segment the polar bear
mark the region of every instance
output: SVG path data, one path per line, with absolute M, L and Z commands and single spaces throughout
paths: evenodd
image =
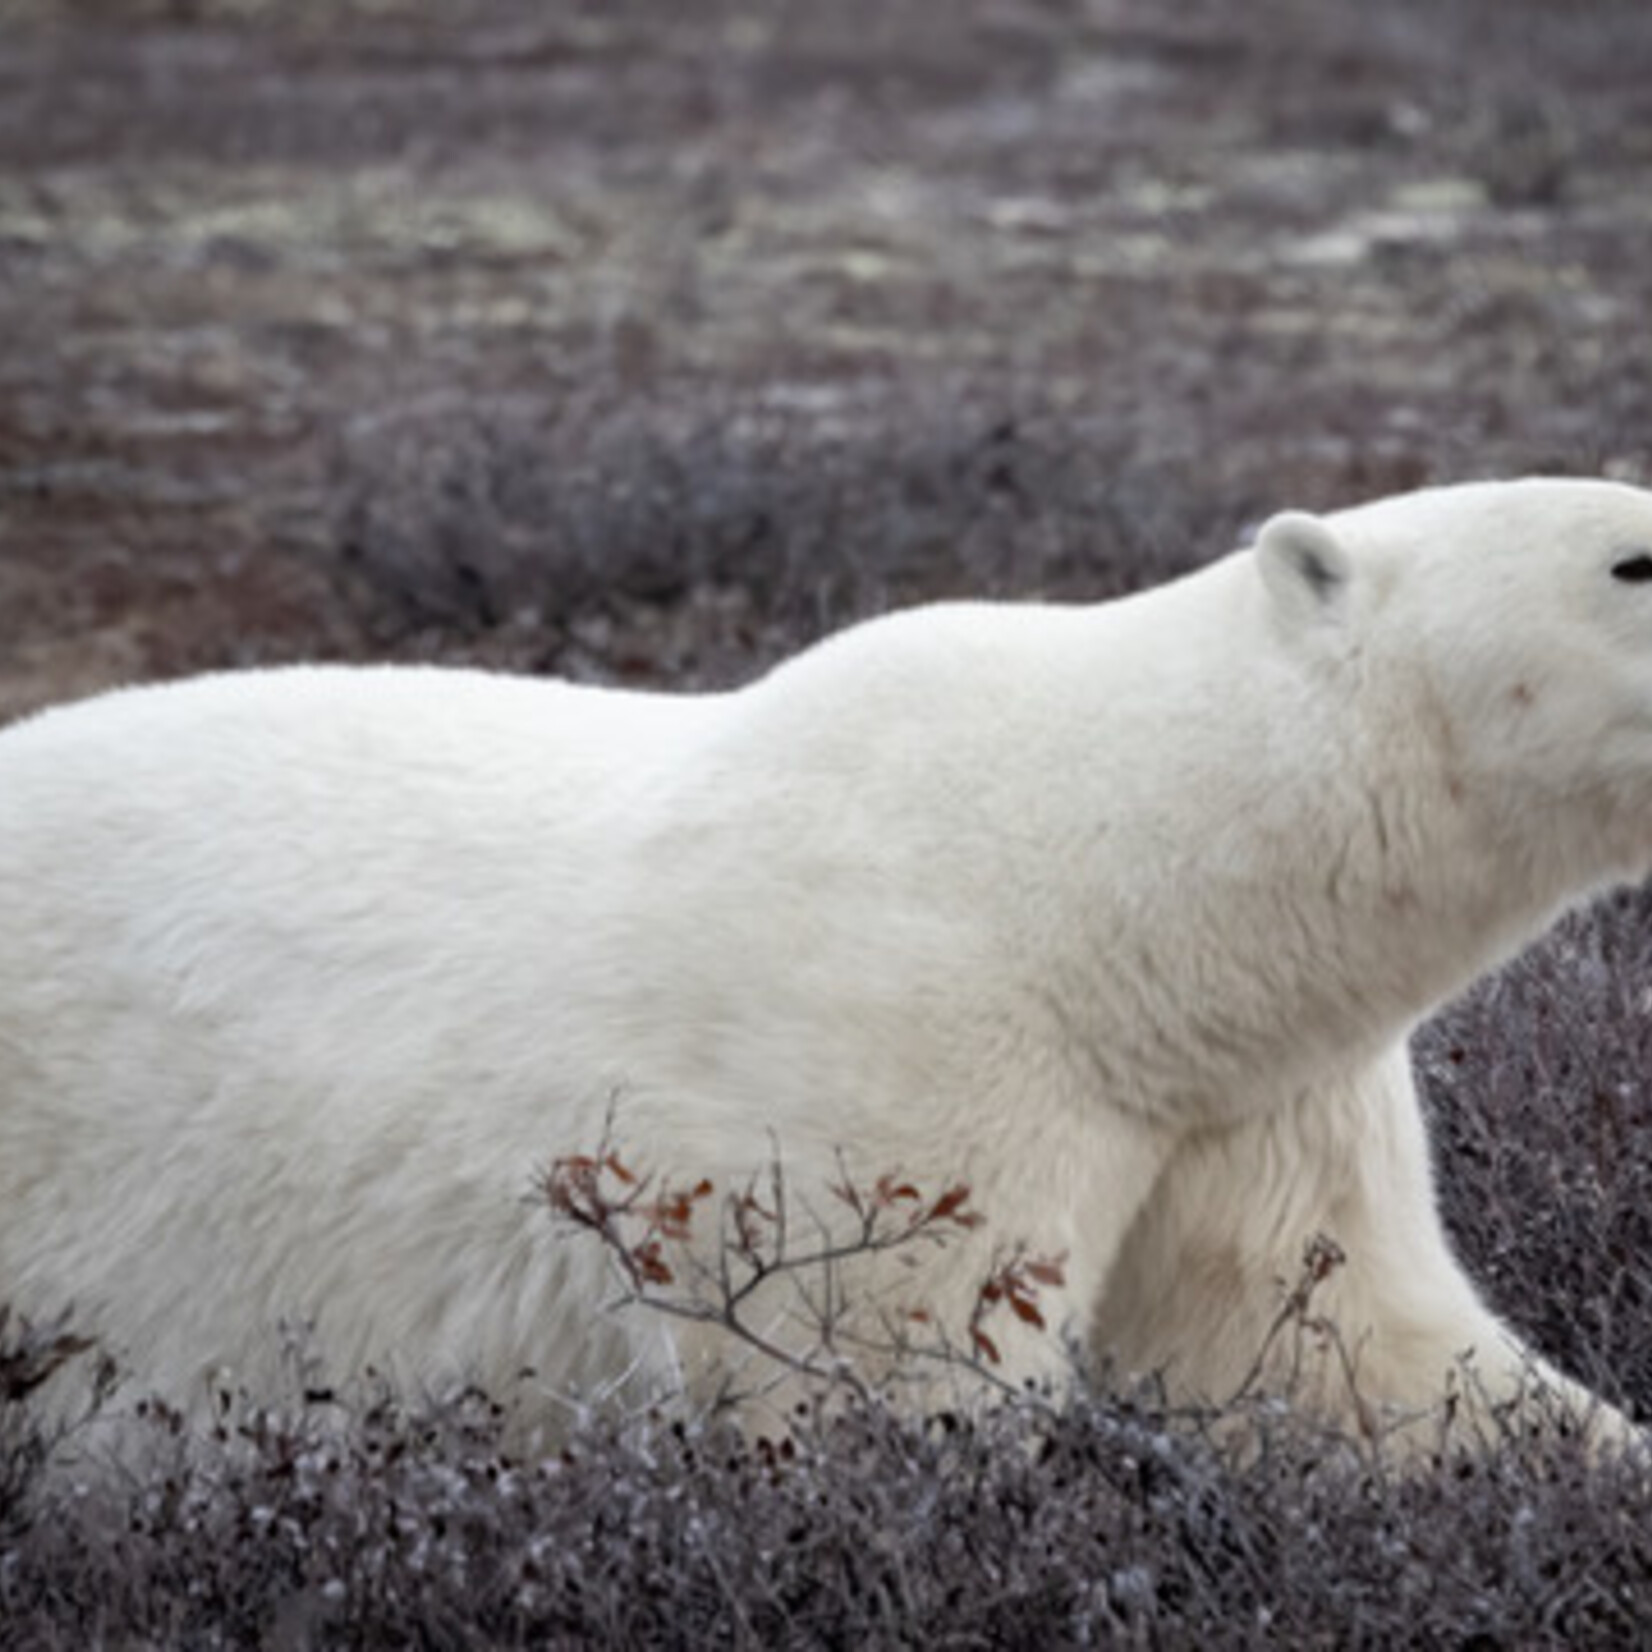
M 1301 1374 L 1306 1402 L 1347 1421 L 1426 1412 L 1465 1352 L 1493 1399 L 1536 1377 L 1583 1409 L 1592 1399 L 1535 1357 L 1483 1304 L 1443 1234 L 1406 1042 L 1419 1019 L 1544 930 L 1569 902 L 1652 869 L 1652 493 L 1600 481 L 1537 479 L 1432 489 L 1328 515 L 1276 515 L 1250 546 L 1163 587 L 1099 606 L 943 604 L 850 627 L 735 692 L 671 697 L 431 668 L 289 667 L 123 691 L 0 732 L 0 1299 L 38 1315 L 68 1303 L 140 1385 L 187 1404 L 229 1379 L 254 1393 L 276 1380 L 281 1324 L 306 1319 L 330 1369 L 528 1390 L 548 1407 L 636 1381 L 706 1383 L 728 1351 L 715 1329 L 600 1309 L 613 1284 L 600 1246 L 559 1244 L 525 1190 L 550 1158 L 594 1144 L 616 1104 L 619 1136 L 647 1166 L 732 1188 L 778 1151 L 795 1198 L 856 1168 L 969 1188 L 986 1225 L 865 1287 L 867 1302 L 916 1293 L 937 1319 L 961 1323 L 1005 1243 L 1064 1258 L 1064 1338 L 1019 1324 L 1001 1340 L 1009 1380 L 1060 1379 L 1075 1344 L 1118 1371 L 1161 1372 L 1174 1397 L 1222 1401 L 1254 1367 L 1309 1236 L 1326 1233 L 1345 1254 L 1314 1304 L 1337 1323 L 1351 1370 L 1322 1350 Z

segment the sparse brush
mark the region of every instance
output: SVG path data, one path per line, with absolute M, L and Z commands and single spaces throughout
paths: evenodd
M 967 1184 L 955 1181 L 930 1197 L 909 1180 L 888 1171 L 863 1186 L 852 1177 L 840 1153 L 838 1178 L 826 1188 L 838 1220 L 807 1206 L 795 1211 L 777 1145 L 765 1170 L 713 1203 L 717 1189 L 704 1178 L 683 1189 L 630 1169 L 608 1135 L 595 1152 L 557 1158 L 542 1178 L 543 1193 L 553 1213 L 602 1242 L 623 1283 L 622 1306 L 639 1306 L 691 1324 L 717 1328 L 762 1358 L 758 1387 L 800 1377 L 817 1399 L 840 1387 L 863 1401 L 891 1385 L 923 1380 L 933 1368 L 968 1372 L 979 1386 L 1012 1396 L 1020 1392 L 995 1374 L 1002 1357 L 987 1324 L 1001 1308 L 1038 1331 L 1047 1329 L 1039 1293 L 1064 1285 L 1063 1258 L 1033 1255 L 1020 1245 L 996 1256 L 975 1289 L 966 1323 L 945 1326 L 927 1306 L 858 1303 L 853 1266 L 891 1251 L 937 1248 L 983 1225 Z M 737 1408 L 753 1395 L 726 1376 L 709 1401 L 717 1412 Z M 696 1216 L 711 1205 L 718 1225 L 710 1236 L 695 1231 Z

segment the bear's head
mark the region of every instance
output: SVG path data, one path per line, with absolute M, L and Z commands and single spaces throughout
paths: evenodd
M 1514 831 L 1554 834 L 1554 849 L 1566 839 L 1597 876 L 1639 876 L 1652 867 L 1652 492 L 1601 481 L 1536 478 L 1424 490 L 1321 517 L 1291 511 L 1267 522 L 1254 551 L 1277 637 L 1308 673 L 1311 689 L 1353 707 L 1348 737 L 1378 754 L 1377 774 L 1434 776 L 1451 806 L 1479 810 Z

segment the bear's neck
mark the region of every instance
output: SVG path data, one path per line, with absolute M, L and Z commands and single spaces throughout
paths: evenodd
M 1070 978 L 1103 983 L 1088 1005 L 1095 1062 L 1122 1072 L 1161 1072 L 1180 1090 L 1159 1097 L 1160 1110 L 1189 1124 L 1205 1123 L 1205 1109 L 1265 1104 L 1280 1088 L 1368 1061 L 1473 981 L 1542 934 L 1563 908 L 1610 880 L 1612 846 L 1599 833 L 1532 846 L 1536 838 L 1509 799 L 1474 799 L 1414 757 L 1384 768 L 1355 760 L 1265 773 L 1230 789 L 1219 819 L 1197 839 L 1144 837 L 1126 857 L 1131 874 L 1121 888 L 1115 857 L 1100 862 L 1089 908 L 1085 965 Z M 1192 815 L 1216 771 L 1195 763 L 1179 773 L 1161 815 Z M 1259 732 L 1227 727 L 1238 749 L 1263 749 Z
M 1342 807 L 1327 810 L 1305 834 L 1303 876 L 1329 893 L 1317 942 L 1323 967 L 1309 970 L 1299 985 L 1304 1014 L 1317 1006 L 1350 1037 L 1367 1036 L 1374 1045 L 1400 1035 L 1541 936 L 1563 912 L 1615 880 L 1625 863 L 1617 800 L 1601 797 L 1593 808 L 1568 798 L 1563 808 L 1534 797 L 1472 789 L 1411 755 L 1408 762 L 1370 771 L 1343 794 Z M 1309 930 L 1311 913 L 1297 918 Z

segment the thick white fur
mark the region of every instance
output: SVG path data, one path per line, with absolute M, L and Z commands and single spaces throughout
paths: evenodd
M 1652 866 L 1652 587 L 1613 579 L 1613 563 L 1652 544 L 1652 495 L 1605 483 L 1538 480 L 1429 491 L 1322 518 L 1276 518 L 1257 545 L 1164 588 L 1098 607 L 951 605 L 900 613 L 848 630 L 731 695 L 656 697 L 432 669 L 290 669 L 118 693 L 0 733 L 0 1298 L 39 1314 L 69 1302 L 144 1386 L 190 1401 L 214 1372 L 258 1388 L 274 1383 L 282 1319 L 310 1318 L 335 1373 L 377 1366 L 423 1383 L 477 1377 L 497 1390 L 574 1396 L 699 1373 L 725 1350 L 646 1313 L 600 1314 L 613 1282 L 597 1245 L 559 1243 L 529 1181 L 555 1155 L 592 1147 L 617 1096 L 620 1141 L 643 1164 L 730 1187 L 779 1147 L 793 1196 L 827 1209 L 839 1149 L 863 1179 L 897 1168 L 934 1189 L 962 1175 L 990 1226 L 885 1283 L 960 1327 L 996 1243 L 1067 1253 L 1070 1329 L 1123 1370 L 1163 1369 L 1177 1394 L 1222 1398 L 1245 1377 L 1310 1234 L 1328 1231 L 1348 1255 L 1316 1304 L 1336 1314 L 1371 1404 L 1425 1408 L 1466 1349 L 1494 1395 L 1517 1387 L 1526 1353 L 1482 1305 L 1443 1237 L 1405 1043 L 1416 1020 L 1545 928 L 1567 902 Z M 1060 1373 L 1059 1337 L 1000 1333 L 1012 1378 Z M 1312 1392 L 1333 1411 L 1350 1401 L 1325 1374 Z

